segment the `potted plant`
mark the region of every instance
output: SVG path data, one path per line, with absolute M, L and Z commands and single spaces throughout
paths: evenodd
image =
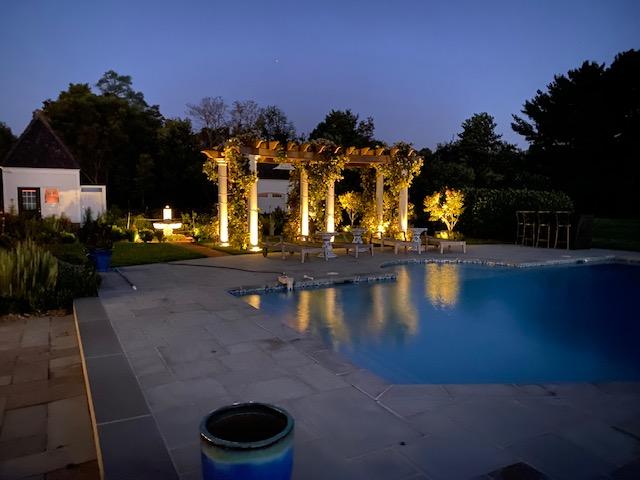
M 111 261 L 114 237 L 113 226 L 105 221 L 97 220 L 87 219 L 80 231 L 80 238 L 87 248 L 89 252 L 89 257 L 94 264 L 98 272 L 105 272 L 109 270 Z

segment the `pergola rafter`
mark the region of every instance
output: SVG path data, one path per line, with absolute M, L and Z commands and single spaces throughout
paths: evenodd
M 258 140 L 253 145 L 240 147 L 240 152 L 245 155 L 256 155 L 260 157 L 260 163 L 277 163 L 298 161 L 303 164 L 310 161 L 324 158 L 323 154 L 329 146 L 325 145 L 316 145 L 309 143 L 288 142 L 285 146 L 276 141 Z M 396 149 L 390 149 L 382 147 L 373 148 L 369 147 L 358 148 L 353 146 L 345 147 L 338 146 L 332 153 L 336 155 L 344 155 L 347 159 L 347 167 L 362 167 L 389 162 Z M 223 149 L 211 149 L 202 151 L 207 157 L 213 160 L 224 159 Z
M 240 146 L 240 153 L 250 159 L 250 169 L 257 173 L 257 163 L 290 163 L 304 167 L 308 163 L 325 159 L 329 146 L 323 144 L 288 142 L 282 145 L 279 141 L 257 140 L 253 144 Z M 398 151 L 398 148 L 338 146 L 331 153 L 335 155 L 343 155 L 346 160 L 346 168 L 364 168 L 387 164 Z M 219 233 L 221 243 L 225 245 L 229 242 L 227 203 L 227 165 L 223 149 L 208 149 L 201 152 L 218 165 Z M 300 235 L 305 238 L 309 235 L 308 175 L 305 168 L 300 168 L 300 214 L 301 224 Z M 251 249 L 258 249 L 258 215 L 257 186 L 255 183 L 249 193 L 248 205 L 249 215 L 249 241 Z M 376 212 L 379 226 L 378 231 L 382 235 L 384 178 L 379 168 L 376 175 Z M 327 190 L 325 227 L 327 232 L 333 232 L 335 227 L 334 216 L 334 198 L 335 188 L 332 181 Z M 407 232 L 408 208 L 408 187 L 403 187 L 399 197 L 399 223 L 402 231 Z

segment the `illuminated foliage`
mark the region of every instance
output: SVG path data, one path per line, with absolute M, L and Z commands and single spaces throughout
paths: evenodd
M 464 194 L 460 191 L 451 189 L 447 189 L 443 192 L 436 192 L 424 199 L 424 211 L 430 214 L 430 220 L 435 221 L 441 221 L 446 225 L 448 232 L 452 232 L 460 217 L 464 210 Z
M 349 218 L 351 227 L 353 226 L 356 217 L 361 214 L 366 205 L 363 198 L 363 195 L 359 192 L 350 191 L 338 196 L 338 200 L 341 206 L 347 214 Z
M 410 144 L 402 142 L 398 142 L 391 148 L 392 154 L 389 163 L 384 164 L 379 167 L 384 177 L 385 182 L 394 196 L 398 195 L 401 189 L 410 186 L 415 176 L 419 173 L 423 163 L 423 158 L 414 150 Z
M 257 175 L 250 170 L 249 159 L 241 153 L 241 141 L 235 137 L 224 143 L 224 157 L 227 163 L 228 222 L 229 240 L 232 246 L 239 248 L 246 248 L 248 244 L 248 212 L 246 200 L 251 187 L 257 180 Z M 208 158 L 203 164 L 203 173 L 213 182 L 217 182 L 218 178 L 216 162 Z

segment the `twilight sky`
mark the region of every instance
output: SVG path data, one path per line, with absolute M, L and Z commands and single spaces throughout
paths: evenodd
M 71 82 L 94 84 L 109 68 L 133 77 L 134 88 L 143 92 L 149 104 L 159 104 L 165 117 L 185 116 L 185 104 L 207 96 L 222 96 L 229 103 L 236 99 L 255 99 L 260 105 L 275 104 L 282 108 L 300 131 L 308 133 L 330 109 L 350 108 L 362 116 L 374 116 L 377 138 L 389 142 L 404 140 L 430 147 L 453 138 L 460 129 L 461 122 L 475 112 L 487 111 L 494 116 L 505 139 L 525 146 L 521 138 L 510 130 L 511 113 L 518 113 L 523 103 L 552 80 L 554 74 L 563 73 L 587 60 L 610 63 L 617 52 L 640 47 L 640 0 L 340 0 L 311 1 L 187 0 L 112 0 L 101 2 L 88 0 L 4 0 L 0 6 L 0 118 L 19 135 L 43 100 L 53 98 Z

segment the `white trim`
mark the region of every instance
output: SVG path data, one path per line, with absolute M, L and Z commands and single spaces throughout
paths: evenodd
M 54 168 L 28 167 L 13 167 L 1 166 L 0 168 L 3 172 L 10 173 L 23 173 L 32 172 L 37 169 L 39 173 L 56 173 L 69 172 L 74 171 L 79 173 L 80 169 Z

